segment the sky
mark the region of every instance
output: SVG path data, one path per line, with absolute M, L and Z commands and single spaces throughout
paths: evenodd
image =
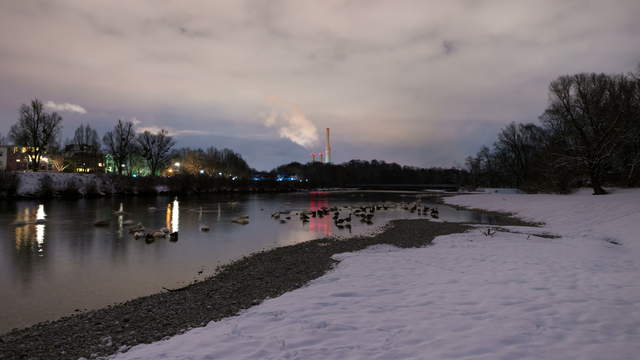
M 176 138 L 179 147 L 228 147 L 242 154 L 252 167 L 265 171 L 285 162 L 310 160 L 310 153 L 323 150 L 324 128 L 331 127 L 333 162 L 376 159 L 416 166 L 463 166 L 465 157 L 492 143 L 501 127 L 511 122 L 536 122 L 548 102 L 548 84 L 559 75 L 582 72 L 616 73 L 633 71 L 640 60 L 640 0 L 491 1 L 487 0 L 412 1 L 348 0 L 163 1 L 0 0 L 0 133 L 6 134 L 17 118 L 19 106 L 36 97 L 64 117 L 62 137 L 69 138 L 78 125 L 88 124 L 104 134 L 119 119 L 133 121 L 138 131 L 166 129 Z

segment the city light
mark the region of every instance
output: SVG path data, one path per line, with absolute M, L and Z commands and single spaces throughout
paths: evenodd
M 180 165 L 180 162 L 175 162 L 174 165 L 176 167 L 180 167 L 181 163 Z

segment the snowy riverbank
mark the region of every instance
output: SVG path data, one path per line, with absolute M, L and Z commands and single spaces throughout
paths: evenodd
M 640 230 L 640 190 L 619 190 L 610 195 L 594 197 L 585 192 L 569 195 L 527 195 L 511 194 L 465 195 L 445 199 L 449 203 L 477 208 L 514 212 L 530 220 L 546 222 L 545 228 L 517 228 L 522 234 L 499 232 L 492 236 L 483 235 L 484 227 L 466 233 L 438 237 L 429 248 L 412 249 L 378 246 L 359 252 L 336 255 L 342 261 L 335 270 L 313 281 L 307 286 L 267 301 L 240 314 L 156 343 L 138 346 L 117 355 L 116 359 L 275 359 L 288 358 L 311 359 L 445 359 L 634 359 L 640 347 L 640 246 L 637 234 Z M 551 239 L 525 234 L 551 232 L 563 237 Z

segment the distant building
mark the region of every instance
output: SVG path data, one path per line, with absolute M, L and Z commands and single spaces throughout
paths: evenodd
M 65 146 L 63 153 L 65 163 L 68 164 L 65 171 L 81 173 L 103 173 L 105 168 L 105 162 L 104 155 L 95 146 L 83 144 L 70 144 Z
M 8 171 L 23 171 L 29 169 L 29 156 L 27 153 L 27 147 L 11 145 L 0 146 L 0 169 Z M 49 160 L 45 154 L 41 157 L 40 170 L 51 170 L 51 165 L 49 164 Z

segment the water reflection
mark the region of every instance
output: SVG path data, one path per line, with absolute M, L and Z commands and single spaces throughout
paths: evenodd
M 179 203 L 177 198 L 175 198 L 173 202 L 172 209 L 171 225 L 171 229 L 174 233 L 179 231 Z
M 45 250 L 45 246 L 46 214 L 44 208 L 44 204 L 39 204 L 35 212 L 33 212 L 31 207 L 26 207 L 17 212 L 15 223 L 16 224 L 15 233 L 15 242 L 16 250 L 21 251 L 30 251 L 34 250 L 40 256 L 44 256 Z
M 322 217 L 318 216 L 316 217 L 311 217 L 309 224 L 309 231 L 312 233 L 320 234 L 324 236 L 330 236 L 332 233 L 332 228 L 331 217 L 327 216 Z M 328 194 L 325 192 L 314 192 L 310 194 L 310 198 L 309 211 L 315 211 L 320 210 L 324 207 L 325 208 L 329 208 Z
M 176 197 L 173 202 L 167 204 L 165 222 L 165 227 L 173 232 L 179 232 L 179 203 Z
M 36 214 L 36 236 L 37 250 L 40 256 L 42 256 L 44 251 L 45 227 L 46 213 L 45 213 L 43 204 L 39 204 Z

